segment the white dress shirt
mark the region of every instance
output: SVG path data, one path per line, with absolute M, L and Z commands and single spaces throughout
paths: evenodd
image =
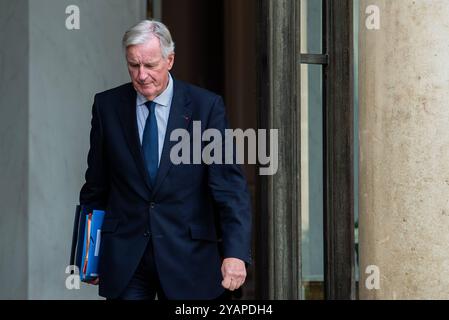
M 169 83 L 166 89 L 157 97 L 152 101 L 156 104 L 155 109 L 155 114 L 157 122 L 158 130 L 158 144 L 159 152 L 158 156 L 160 165 L 160 161 L 166 133 L 171 106 L 173 95 L 173 79 L 169 73 Z M 137 93 L 136 106 L 137 120 L 140 142 L 142 145 L 144 130 L 147 118 L 149 114 L 149 110 L 145 104 L 148 100 L 138 92 Z

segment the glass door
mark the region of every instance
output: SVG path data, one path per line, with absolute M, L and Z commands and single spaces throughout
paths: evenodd
M 301 286 L 303 299 L 355 299 L 355 260 L 354 209 L 355 205 L 354 180 L 354 94 L 354 66 L 353 37 L 354 31 L 353 0 L 301 0 L 301 13 L 300 17 L 301 33 L 300 71 L 301 119 L 301 213 Z
M 323 225 L 323 201 L 324 197 L 323 178 L 323 101 L 323 63 L 327 61 L 327 57 L 323 52 L 323 5 L 321 0 L 301 0 L 301 142 L 301 229 L 302 297 L 307 300 L 324 299 L 324 248 Z

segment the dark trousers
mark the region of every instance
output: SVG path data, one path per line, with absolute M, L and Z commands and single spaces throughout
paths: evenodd
M 150 239 L 143 256 L 133 276 L 125 289 L 116 300 L 154 300 L 157 294 L 158 300 L 167 300 L 167 299 L 161 287 L 154 260 L 152 241 Z
M 157 295 L 157 300 L 168 300 L 163 291 L 158 276 L 154 259 L 152 242 L 151 239 L 148 243 L 147 247 L 138 267 L 126 288 L 118 298 L 112 300 L 154 300 Z M 231 292 L 227 289 L 223 294 L 215 299 L 220 301 L 231 300 Z

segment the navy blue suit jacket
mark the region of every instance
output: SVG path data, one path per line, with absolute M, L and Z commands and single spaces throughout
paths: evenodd
M 251 263 L 251 219 L 250 198 L 245 178 L 240 165 L 173 164 L 170 160 L 170 150 L 177 142 L 170 142 L 170 133 L 177 128 L 186 129 L 192 135 L 192 121 L 201 121 L 201 131 L 211 128 L 219 129 L 224 136 L 224 131 L 228 126 L 222 97 L 208 91 L 174 79 L 174 94 L 156 184 L 151 186 L 143 158 L 137 127 L 136 110 L 136 92 L 131 83 L 95 95 L 92 111 L 92 123 L 86 180 L 80 192 L 80 205 L 106 209 L 107 214 L 103 224 L 99 268 L 100 276 L 99 295 L 109 298 L 117 298 L 127 285 L 137 267 L 149 240 L 153 242 L 155 260 L 162 288 L 169 299 L 211 299 L 223 293 L 221 267 L 223 258 L 232 257 Z

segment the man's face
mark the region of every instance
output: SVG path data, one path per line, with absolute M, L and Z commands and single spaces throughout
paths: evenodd
M 143 44 L 130 46 L 126 50 L 126 57 L 128 66 L 128 70 L 134 87 L 137 91 L 149 100 L 153 100 L 165 90 L 168 84 L 169 71 L 172 69 L 174 61 L 174 54 L 169 55 L 165 60 L 162 55 L 159 38 L 153 37 L 152 39 Z

